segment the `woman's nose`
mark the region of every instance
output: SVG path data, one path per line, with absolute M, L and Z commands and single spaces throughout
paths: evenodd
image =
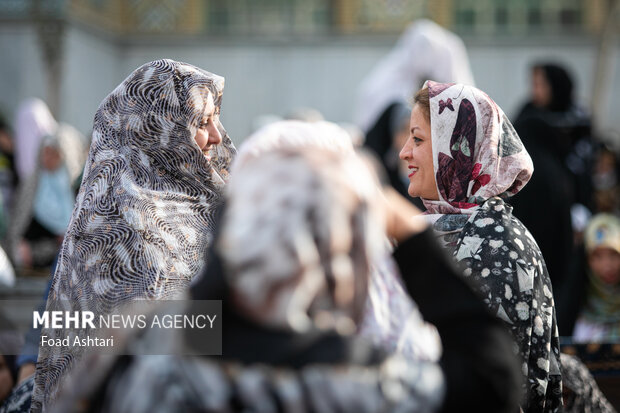
M 212 145 L 217 145 L 221 143 L 222 141 L 222 137 L 217 126 L 214 125 L 211 129 L 210 127 L 209 134 L 208 143 Z
M 410 154 L 411 152 L 408 143 L 405 143 L 399 153 L 399 158 L 402 160 L 406 160 L 411 157 Z

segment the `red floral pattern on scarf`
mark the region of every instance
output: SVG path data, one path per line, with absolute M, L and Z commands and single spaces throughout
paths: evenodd
M 472 214 L 486 200 L 495 196 L 506 198 L 515 194 L 528 182 L 533 171 L 533 165 L 530 157 L 513 127 L 503 112 L 487 94 L 473 87 L 460 84 L 444 84 L 428 81 L 426 84 L 429 89 L 433 154 L 439 201 L 423 200 L 429 213 L 459 213 Z M 455 110 L 446 110 L 448 101 Z

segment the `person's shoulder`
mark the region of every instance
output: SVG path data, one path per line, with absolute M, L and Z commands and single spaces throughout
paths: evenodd
M 521 257 L 527 252 L 535 254 L 539 254 L 540 250 L 532 235 L 522 222 L 512 213 L 512 206 L 508 204 L 505 200 L 499 197 L 492 197 L 485 201 L 481 206 L 478 212 L 471 218 L 472 231 L 482 233 L 483 237 L 497 242 L 501 240 L 503 246 L 516 252 L 516 257 Z

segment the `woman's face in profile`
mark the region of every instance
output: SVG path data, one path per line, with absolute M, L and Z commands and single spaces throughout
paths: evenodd
M 398 157 L 407 162 L 409 182 L 408 193 L 413 197 L 419 197 L 430 200 L 437 200 L 439 199 L 433 165 L 431 131 L 429 122 L 426 117 L 419 104 L 415 104 L 411 113 L 409 135 Z
M 194 139 L 198 146 L 205 156 L 209 159 L 209 155 L 208 154 L 212 147 L 221 143 L 222 138 L 217 126 L 219 122 L 218 116 L 215 112 L 215 104 L 214 106 L 212 95 L 209 94 L 203 117 L 200 121 Z

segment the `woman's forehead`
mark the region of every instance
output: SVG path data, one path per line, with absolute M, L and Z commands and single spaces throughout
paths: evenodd
M 197 115 L 203 114 L 204 116 L 208 116 L 214 112 L 216 108 L 214 97 L 212 92 L 209 87 L 203 86 L 191 88 L 189 92 L 189 97 L 188 101 L 193 109 Z

